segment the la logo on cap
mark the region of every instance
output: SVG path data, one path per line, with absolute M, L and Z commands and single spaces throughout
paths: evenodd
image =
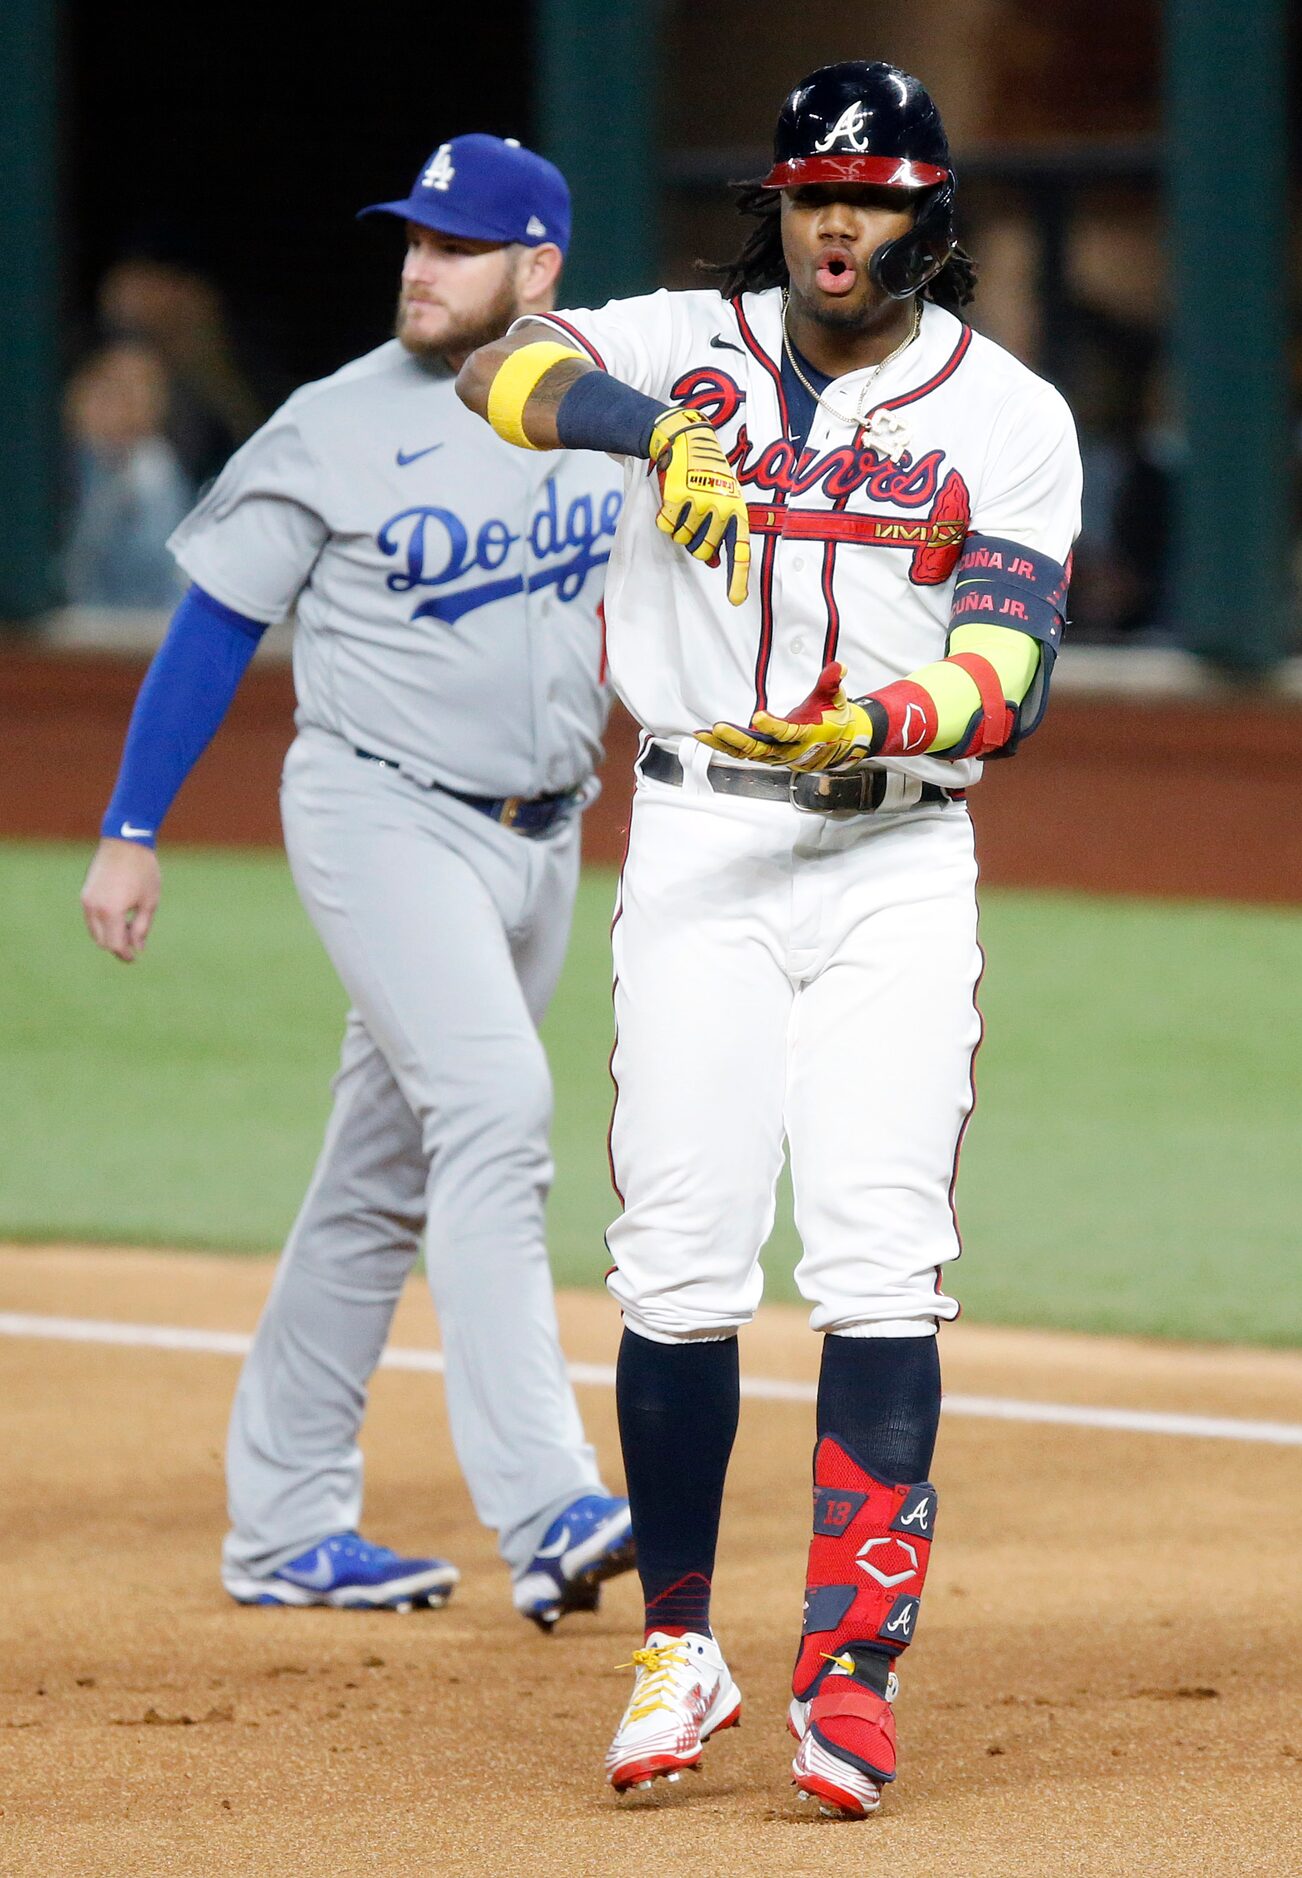
M 450 145 L 446 143 L 439 148 L 421 176 L 419 186 L 444 191 L 448 189 L 456 173 L 450 154 Z

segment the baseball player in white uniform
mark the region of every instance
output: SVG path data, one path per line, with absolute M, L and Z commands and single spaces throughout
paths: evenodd
M 460 393 L 517 446 L 602 448 L 625 458 L 625 501 L 606 592 L 614 685 L 643 727 L 633 816 L 614 933 L 617 1032 L 611 1161 L 624 1212 L 609 1233 L 611 1290 L 624 1312 L 617 1401 L 647 1618 L 634 1689 L 606 1760 L 608 1779 L 621 1791 L 697 1764 L 704 1740 L 738 1720 L 741 1699 L 710 1623 L 710 1588 L 725 1473 L 737 1419 L 737 1332 L 755 1313 L 785 1137 L 803 1251 L 796 1277 L 822 1339 L 812 1534 L 790 1720 L 796 1787 L 842 1818 L 870 1814 L 895 1773 L 894 1664 L 913 1636 L 935 1523 L 936 1493 L 928 1478 L 940 1404 L 936 1326 L 958 1312 L 941 1279 L 960 1248 L 952 1197 L 980 1030 L 974 856 L 965 792 L 1038 721 L 1063 623 L 1069 553 L 1079 524 L 1080 469 L 1072 419 L 1058 393 L 961 319 L 975 276 L 953 233 L 954 174 L 937 108 L 918 82 L 888 65 L 852 61 L 811 74 L 782 106 L 772 171 L 742 199 L 754 228 L 722 291 L 661 293 L 523 324 L 467 361 Z
M 292 876 L 351 1002 L 326 1140 L 238 1387 L 227 1449 L 230 1524 L 221 1573 L 240 1602 L 408 1607 L 443 1603 L 459 1574 L 441 1558 L 405 1558 L 361 1538 L 362 1462 L 357 1440 L 368 1384 L 421 1238 L 441 1324 L 451 1437 L 480 1518 L 497 1531 L 519 1610 L 546 1627 L 567 1610 L 596 1607 L 601 1580 L 632 1565 L 628 1504 L 602 1485 L 562 1360 L 544 1238 L 551 1087 L 537 1028 L 561 969 L 577 879 L 580 811 L 590 797 L 608 705 L 600 600 L 621 502 L 617 472 L 592 454 L 527 458 L 495 437 L 456 400 L 452 372 L 472 348 L 552 304 L 570 226 L 568 189 L 556 168 L 515 142 L 474 134 L 441 145 L 403 199 L 375 206 L 407 227 L 396 338 L 293 396 L 235 456 L 170 542 L 192 585 L 143 686 L 82 904 L 93 938 L 125 961 L 140 954 L 159 898 L 156 835 L 175 792 L 218 724 L 266 625 L 295 612 L 296 738 L 285 763 L 281 805 Z

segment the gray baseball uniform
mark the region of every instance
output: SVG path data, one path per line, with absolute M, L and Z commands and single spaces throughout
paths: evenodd
M 296 739 L 284 766 L 282 811 L 292 876 L 352 1003 L 324 1146 L 239 1383 L 228 1438 L 229 1570 L 268 1573 L 327 1534 L 358 1527 L 363 1469 L 356 1441 L 369 1382 L 422 1233 L 444 1344 L 453 1443 L 477 1508 L 514 1570 L 526 1564 L 556 1513 L 600 1485 L 561 1358 L 543 1232 L 551 1090 L 536 1026 L 554 988 L 567 938 L 578 867 L 578 813 L 530 839 L 447 792 L 489 797 L 589 794 L 607 708 L 600 608 L 603 574 L 620 506 L 618 470 L 592 454 L 531 456 L 504 445 L 456 399 L 450 374 L 417 361 L 394 341 L 297 393 L 234 458 L 170 543 L 184 572 L 225 605 L 262 622 L 295 612 Z

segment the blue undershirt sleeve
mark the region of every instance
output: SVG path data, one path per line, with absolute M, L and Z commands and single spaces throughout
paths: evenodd
M 114 792 L 101 825 L 101 835 L 151 846 L 178 791 L 218 728 L 267 626 L 227 607 L 197 585 L 191 587 L 176 608 L 166 636 L 148 670 L 133 711 Z

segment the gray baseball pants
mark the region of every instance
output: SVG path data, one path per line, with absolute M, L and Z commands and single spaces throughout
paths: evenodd
M 425 1231 L 427 1272 L 441 1327 L 447 1408 L 454 1448 L 479 1517 L 498 1532 L 500 1552 L 514 1572 L 527 1564 L 551 1520 L 578 1496 L 602 1489 L 561 1355 L 544 1231 L 544 1204 L 550 1184 L 551 1079 L 536 1027 L 555 987 L 567 942 L 579 864 L 579 817 L 538 839 L 519 837 L 470 807 L 355 754 L 339 737 L 306 728 L 287 755 L 281 797 L 287 852 L 297 889 L 352 1003 L 325 1142 L 238 1384 L 228 1435 L 229 1569 L 266 1574 L 330 1534 L 359 1527 L 363 1462 L 356 1438 L 395 1307 Z

